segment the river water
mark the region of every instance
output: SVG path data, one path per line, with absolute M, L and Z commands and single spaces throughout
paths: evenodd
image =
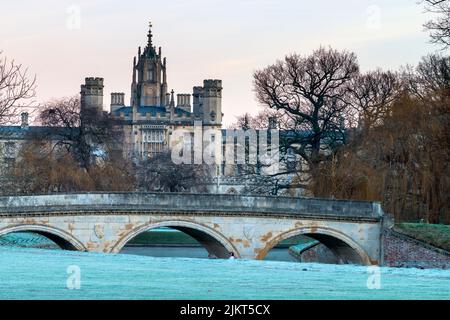
M 148 256 L 155 257 L 166 257 L 164 258 L 172 257 L 193 258 L 208 259 L 208 252 L 202 247 L 166 247 L 156 246 L 152 247 L 134 246 L 127 246 L 122 249 L 121 253 L 125 254 L 134 255 Z M 286 248 L 273 248 L 266 257 L 265 260 L 278 261 L 294 262 L 297 260 L 291 256 Z
M 196 258 L 175 258 L 153 257 L 129 254 L 102 254 L 28 248 L 19 248 L 0 246 L 0 299 L 450 299 L 450 271 L 390 268 L 372 269 L 363 266 L 314 264 L 274 261 L 223 260 L 212 260 Z

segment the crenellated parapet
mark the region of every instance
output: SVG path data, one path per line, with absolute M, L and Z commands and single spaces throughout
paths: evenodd
M 104 80 L 103 78 L 93 77 L 87 77 L 89 78 L 85 78 L 85 84 L 81 86 L 81 94 L 86 96 L 90 95 L 94 95 L 95 96 L 99 95 L 103 96 Z
M 88 86 L 92 87 L 97 86 L 103 88 L 104 82 L 104 78 L 98 77 L 89 77 L 85 78 L 85 85 Z
M 210 80 L 204 80 L 203 95 L 205 97 L 216 97 L 221 98 L 222 96 L 222 81 L 220 80 L 212 80 L 208 79 Z

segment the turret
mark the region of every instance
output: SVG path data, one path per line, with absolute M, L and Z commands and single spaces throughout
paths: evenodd
M 200 117 L 203 113 L 203 107 L 202 103 L 203 95 L 203 87 L 199 86 L 197 86 L 193 88 L 193 113 L 194 113 L 196 117 Z
M 164 106 L 168 106 L 169 102 L 168 104 L 166 97 L 168 93 L 167 78 L 167 59 L 165 58 L 164 57 L 163 62 L 162 68 L 163 78 L 161 88 L 161 105 Z
M 28 117 L 28 112 L 25 112 L 21 113 L 21 128 L 23 129 L 27 129 L 29 128 Z
M 203 123 L 209 125 L 222 125 L 222 80 L 204 80 L 203 93 Z
M 170 119 L 173 119 L 174 115 L 175 104 L 174 95 L 174 91 L 172 88 L 170 95 L 169 109 L 170 115 Z
M 170 93 L 166 93 L 165 98 L 165 106 L 170 106 L 171 93 L 170 95 Z
M 174 90 L 172 89 L 170 94 L 170 98 L 169 107 L 173 109 L 175 107 L 174 94 Z
M 85 84 L 81 86 L 81 93 L 80 91 L 81 99 L 80 98 L 81 106 L 81 117 L 83 120 L 83 115 L 90 114 L 90 115 L 97 114 L 101 114 L 103 111 L 103 97 L 104 79 L 97 77 L 90 77 L 85 79 Z
M 137 98 L 137 62 L 136 57 L 134 57 L 133 62 L 132 82 L 131 86 L 130 105 L 133 106 L 138 103 Z M 140 52 L 140 46 L 139 48 L 139 54 Z

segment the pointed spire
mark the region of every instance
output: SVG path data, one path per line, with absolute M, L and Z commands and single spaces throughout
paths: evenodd
M 132 83 L 136 83 L 136 57 L 134 57 L 133 64 L 133 70 Z
M 152 48 L 152 37 L 153 37 L 151 29 L 153 25 L 151 24 L 153 23 L 149 22 L 148 40 L 148 48 Z
M 170 107 L 175 107 L 174 95 L 174 91 L 172 88 L 171 93 Z
M 172 88 L 171 93 L 171 97 L 169 106 L 170 114 L 170 119 L 172 120 L 174 118 L 175 104 L 174 95 L 174 91 Z
M 163 84 L 167 84 L 167 77 L 166 62 L 166 58 L 164 58 L 163 63 L 162 72 L 163 70 Z

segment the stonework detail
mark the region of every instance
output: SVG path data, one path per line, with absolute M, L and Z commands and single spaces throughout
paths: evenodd
M 399 267 L 410 267 L 433 268 L 450 268 L 450 253 L 444 250 L 438 249 L 399 233 L 390 229 L 386 229 L 383 235 L 384 239 L 383 244 L 383 252 L 384 263 L 386 266 Z

